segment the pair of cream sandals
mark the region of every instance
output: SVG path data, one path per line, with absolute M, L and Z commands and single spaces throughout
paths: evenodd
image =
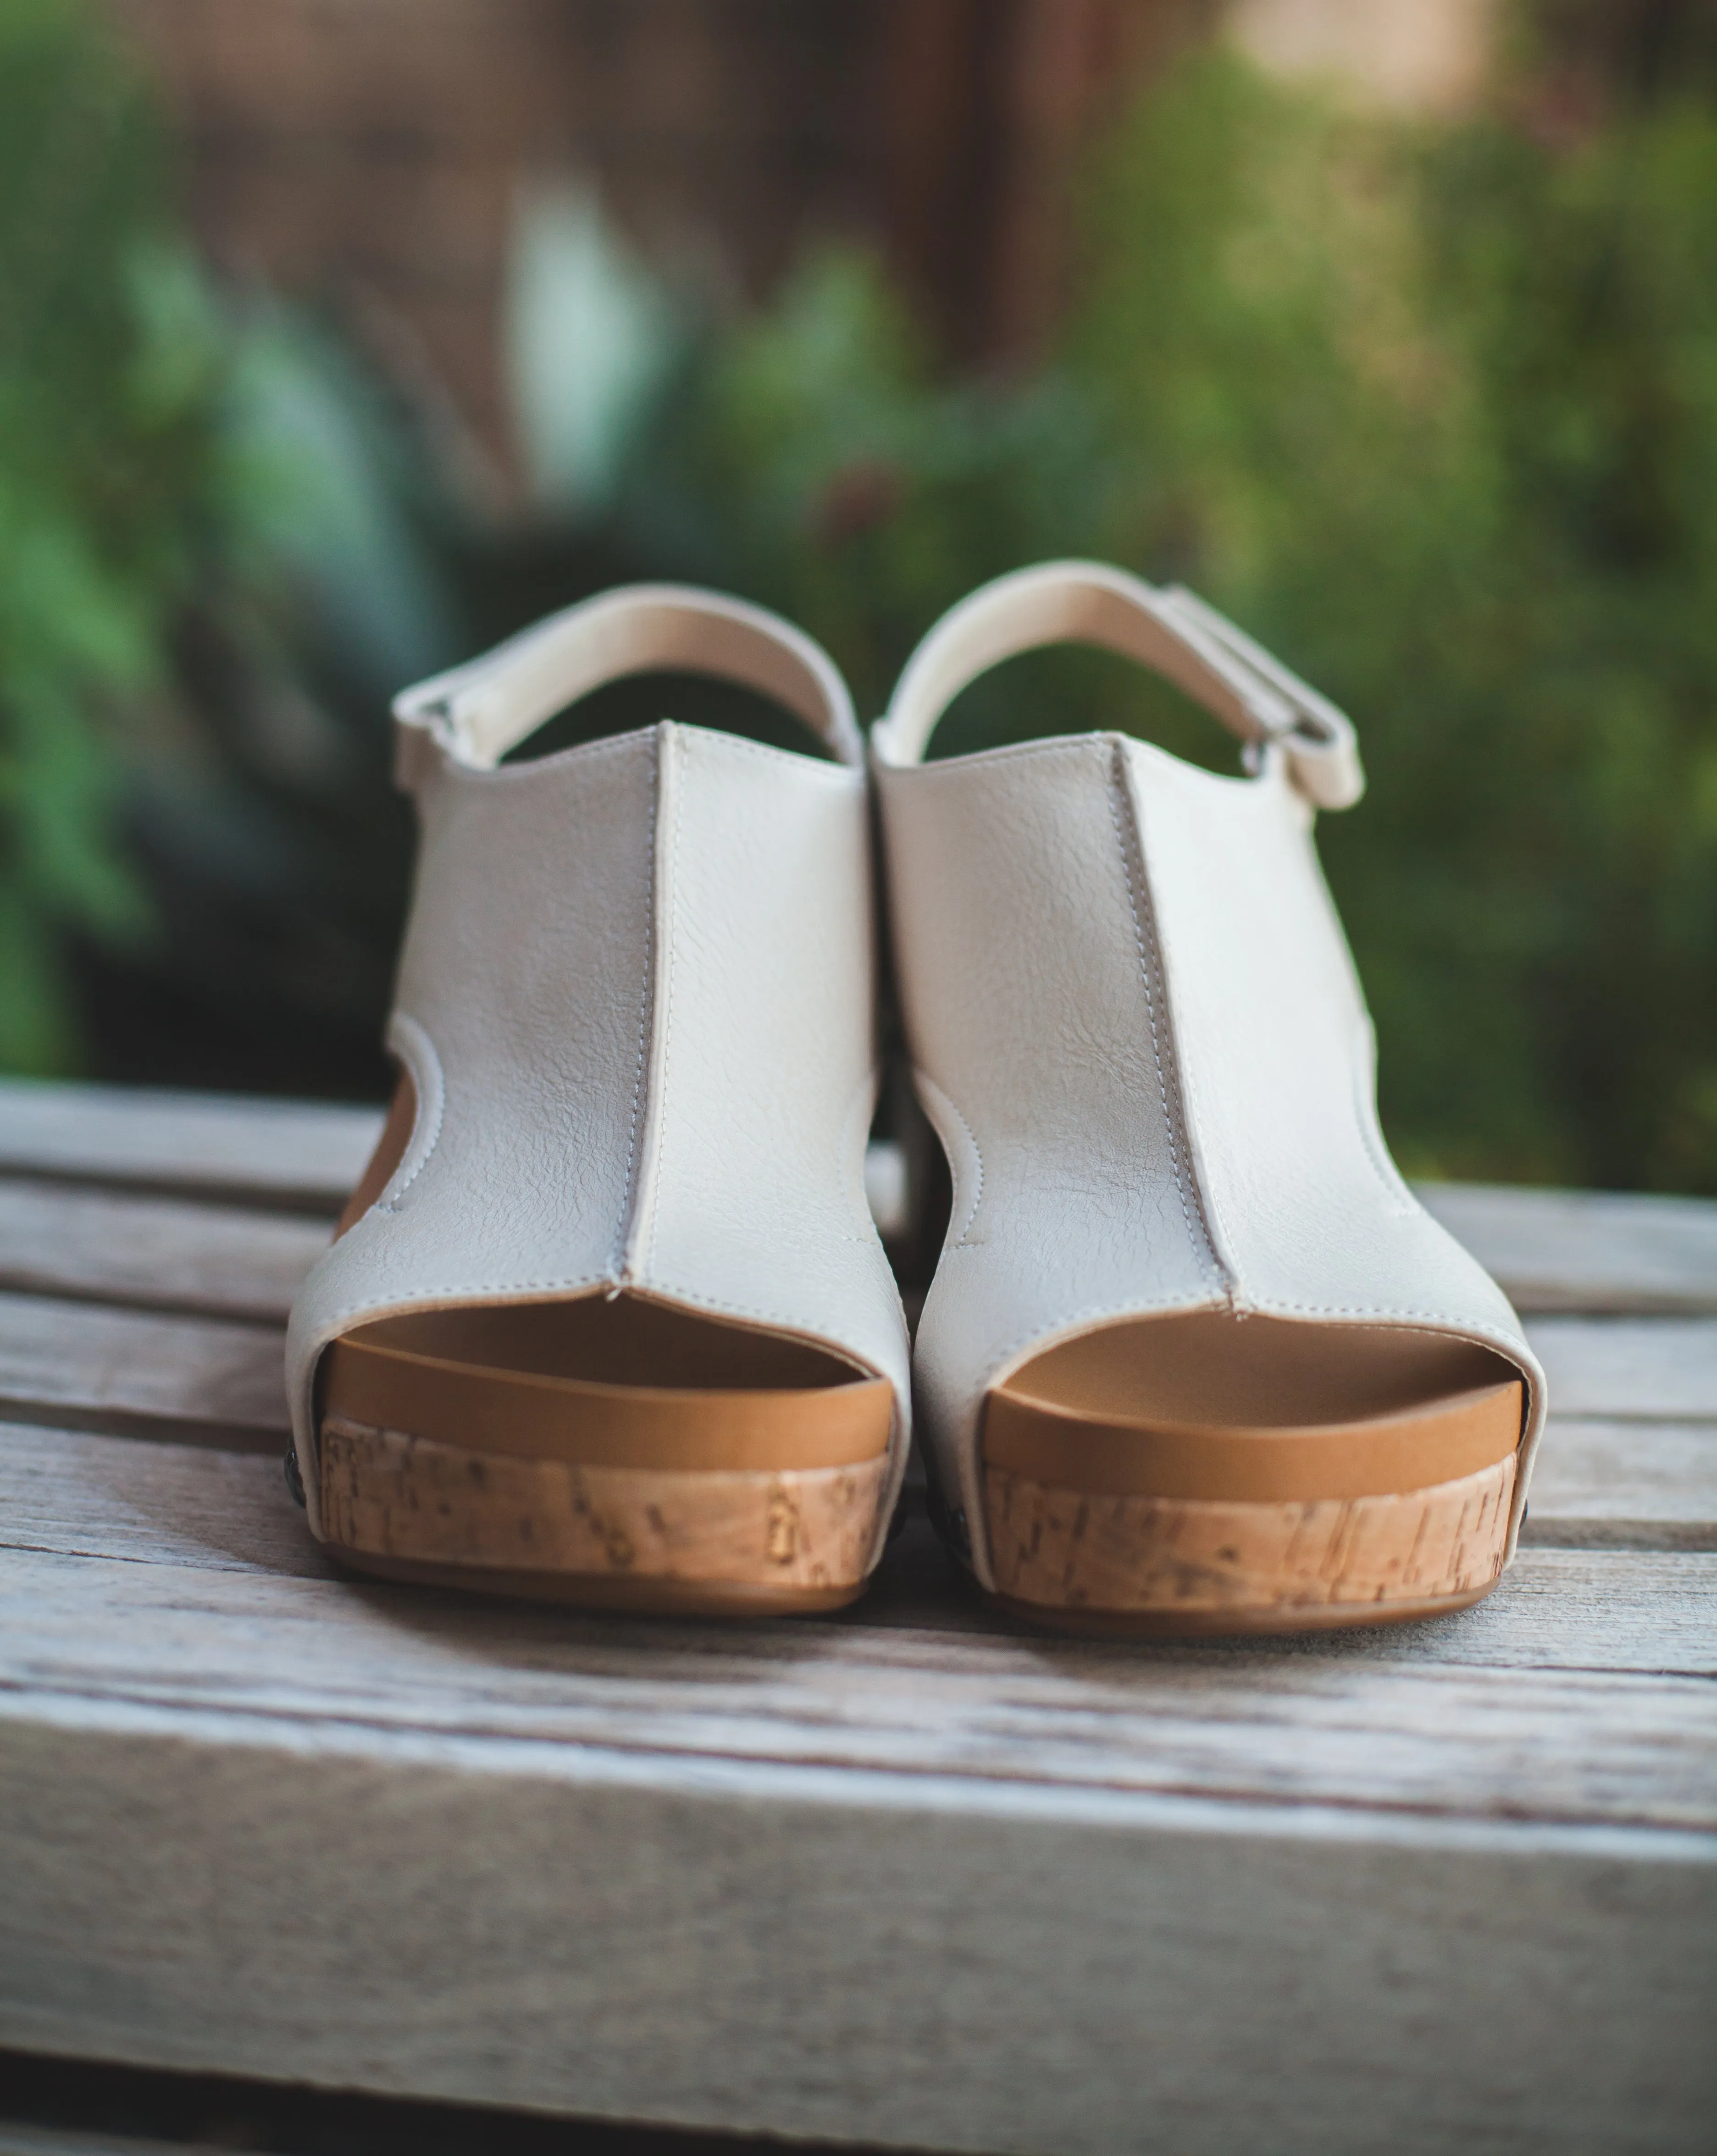
M 1198 600 L 1100 566 L 1062 562 L 1003 578 L 956 607 L 921 644 L 866 751 L 841 677 L 819 646 L 770 613 L 692 588 L 632 587 L 584 603 L 398 700 L 398 772 L 421 817 L 420 864 L 388 1040 L 400 1083 L 377 1156 L 293 1312 L 287 1359 L 296 1465 L 314 1532 L 363 1570 L 605 1606 L 735 1614 L 828 1610 L 858 1595 L 882 1553 L 905 1471 L 915 1394 L 935 1512 L 948 1540 L 989 1592 L 1044 1621 L 1143 1632 L 1273 1630 L 1425 1615 L 1467 1605 L 1493 1586 L 1513 1547 L 1545 1402 L 1542 1374 L 1501 1291 L 1417 1204 L 1393 1168 L 1375 1121 L 1370 1024 L 1312 844 L 1313 810 L 1348 806 L 1363 785 L 1344 717 Z M 938 716 L 976 675 L 1028 647 L 1067 640 L 1108 647 L 1165 675 L 1246 742 L 1247 776 L 1219 777 L 1119 734 L 1064 737 L 924 764 Z M 948 1156 L 953 1215 L 914 1344 L 865 1196 L 864 1162 L 877 1086 L 873 800 L 879 815 L 891 952 L 921 1101 Z M 614 678 L 665 669 L 724 677 L 767 694 L 803 719 L 827 754 L 799 755 L 673 721 L 517 765 L 501 760 L 554 712 Z

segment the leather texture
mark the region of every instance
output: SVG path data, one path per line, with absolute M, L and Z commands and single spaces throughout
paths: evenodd
M 1123 1319 L 1208 1308 L 1327 1325 L 1419 1328 L 1490 1348 L 1521 1371 L 1529 1399 L 1509 1550 L 1545 1409 L 1543 1375 L 1501 1291 L 1413 1199 L 1391 1163 L 1375 1116 L 1372 1028 L 1313 842 L 1313 805 L 1354 799 L 1361 783 L 1350 728 L 1343 716 L 1190 595 L 1166 594 L 1103 565 L 1057 562 L 998 580 L 958 607 L 924 639 L 873 738 L 898 978 L 920 1096 L 947 1149 L 954 1179 L 953 1220 L 918 1332 L 914 1368 L 925 1438 L 948 1503 L 964 1512 L 978 1577 L 994 1585 L 979 1486 L 979 1428 L 985 1393 L 1050 1343 Z M 1219 777 L 1118 733 L 1066 737 L 927 765 L 919 760 L 942 709 L 976 674 L 1036 643 L 1075 639 L 1127 652 L 1170 676 L 1247 742 L 1250 776 Z
M 891 1471 L 897 1486 L 908 1439 L 908 1349 L 900 1300 L 865 1201 L 862 1162 L 876 1089 L 875 959 L 869 814 L 861 741 L 840 676 L 818 648 L 775 616 L 703 592 L 642 586 L 603 596 L 398 700 L 399 770 L 419 808 L 421 847 L 388 1042 L 413 1078 L 417 1115 L 404 1158 L 373 1206 L 321 1257 L 301 1291 L 288 1331 L 287 1370 L 296 1446 L 317 1532 L 314 1381 L 326 1344 L 370 1319 L 393 1313 L 626 1290 L 666 1304 L 815 1342 L 896 1389 Z M 532 762 L 496 767 L 505 751 L 577 695 L 619 675 L 671 667 L 720 675 L 764 690 L 805 717 L 837 759 L 794 755 L 672 721 Z

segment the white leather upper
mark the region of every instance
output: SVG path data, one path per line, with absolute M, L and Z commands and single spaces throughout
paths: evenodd
M 876 1086 L 874 926 L 866 789 L 858 733 L 839 675 L 817 648 L 773 615 L 705 593 L 644 587 L 605 595 L 398 701 L 402 771 L 419 808 L 421 848 L 388 1043 L 413 1075 L 419 1112 L 405 1159 L 375 1205 L 318 1261 L 295 1306 L 288 1337 L 288 1392 L 312 1527 L 318 1527 L 313 1399 L 316 1361 L 328 1341 L 383 1312 L 620 1289 L 823 1343 L 897 1386 L 896 1476 L 904 1468 L 908 1354 L 900 1301 L 864 1199 L 863 1159 Z M 725 675 L 772 693 L 805 717 L 841 760 L 830 762 L 672 721 L 522 764 L 495 767 L 506 749 L 575 696 L 616 675 L 668 667 Z
M 953 1222 L 918 1329 L 914 1367 L 925 1431 L 944 1491 L 965 1512 L 978 1576 L 991 1584 L 976 1453 L 984 1392 L 1048 1343 L 1121 1318 L 1212 1307 L 1328 1324 L 1411 1327 L 1484 1342 L 1521 1368 L 1530 1397 L 1510 1549 L 1545 1408 L 1542 1374 L 1500 1290 L 1414 1199 L 1391 1163 L 1375 1117 L 1371 1024 L 1312 841 L 1313 804 L 1357 798 L 1359 767 L 1346 720 L 1189 595 L 1166 595 L 1109 568 L 1068 562 L 999 580 L 954 609 L 921 645 L 873 739 L 900 988 L 921 1097 L 948 1150 L 955 1183 Z M 1038 641 L 1072 638 L 1103 643 L 1158 666 L 1252 743 L 1252 776 L 1219 777 L 1119 734 L 1065 737 L 928 765 L 918 762 L 941 709 L 978 671 Z

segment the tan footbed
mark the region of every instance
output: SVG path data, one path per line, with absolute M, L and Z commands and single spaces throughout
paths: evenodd
M 330 1344 L 317 1373 L 321 1498 L 328 1541 L 362 1568 L 424 1581 L 447 1579 L 604 1606 L 740 1612 L 836 1607 L 860 1590 L 887 1488 L 892 1387 L 815 1345 L 623 1294 L 424 1311 L 373 1321 Z M 415 1112 L 410 1079 L 402 1075 L 380 1143 L 336 1232 L 346 1233 L 386 1187 L 408 1146 Z
M 404 1156 L 416 1120 L 415 1090 L 409 1073 L 401 1069 L 380 1137 L 369 1161 L 336 1224 L 335 1240 L 343 1235 L 366 1214 L 392 1178 Z
M 1510 1455 L 1519 1440 L 1524 1388 L 1514 1368 L 1486 1349 L 1424 1333 L 1204 1312 L 1113 1325 L 1045 1351 L 990 1391 L 985 1407 L 984 1463 L 1067 1489 L 1191 1498 L 1268 1501 L 1388 1494 L 1455 1480 Z
M 475 1317 L 518 1318 L 544 1330 L 595 1317 L 623 1322 L 645 1305 L 590 1301 L 491 1312 L 458 1311 L 384 1321 L 334 1342 L 325 1358 L 321 1396 L 324 1416 L 406 1433 L 474 1452 L 555 1460 L 594 1466 L 683 1471 L 807 1469 L 851 1466 L 887 1453 L 892 1409 L 892 1389 L 886 1378 L 863 1379 L 846 1366 L 820 1386 L 676 1386 L 585 1379 L 541 1373 L 510 1358 L 415 1353 L 374 1337 L 393 1330 L 431 1343 L 470 1333 Z
M 1044 1352 L 989 1394 L 984 1415 L 984 1505 L 998 1589 L 1004 1601 L 1058 1621 L 1078 1615 L 1138 1632 L 1283 1630 L 1428 1614 L 1478 1599 L 1500 1574 L 1525 1399 L 1514 1366 L 1484 1348 L 1430 1333 L 1204 1313 L 1116 1324 Z

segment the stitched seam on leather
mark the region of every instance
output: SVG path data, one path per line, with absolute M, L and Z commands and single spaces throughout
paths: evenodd
M 944 1243 L 944 1250 L 981 1247 L 967 1240 L 976 1218 L 982 1199 L 984 1178 L 984 1169 L 981 1149 L 969 1122 L 946 1091 L 914 1065 L 913 1075 L 915 1084 L 927 1088 L 956 1120 L 969 1138 L 975 1163 L 974 1188 L 958 1235 Z
M 919 761 L 902 765 L 882 764 L 881 767 L 888 775 L 909 773 L 931 777 L 958 777 L 974 768 L 990 768 L 999 763 L 1062 754 L 1104 744 L 1113 737 L 1101 732 L 1077 735 L 1058 736 L 1046 741 L 1006 746 L 999 749 L 932 762 Z
M 1428 1337 L 1446 1337 L 1452 1332 L 1492 1341 L 1509 1342 L 1512 1352 L 1519 1352 L 1521 1343 L 1507 1332 L 1482 1322 L 1449 1317 L 1437 1312 L 1387 1306 L 1342 1306 L 1295 1301 L 1283 1297 L 1257 1301 L 1252 1306 L 1256 1314 L 1265 1317 L 1274 1312 L 1289 1312 L 1303 1315 L 1333 1317 L 1384 1318 L 1425 1321 L 1420 1324 L 1402 1328 L 1422 1332 Z
M 981 1380 L 984 1389 L 996 1381 L 994 1373 L 1001 1370 L 1015 1355 L 1038 1342 L 1058 1336 L 1070 1329 L 1112 1317 L 1146 1319 L 1181 1312 L 1210 1309 L 1211 1305 L 1208 1296 L 1190 1296 L 1164 1302 L 1154 1302 L 1142 1308 L 1135 1300 L 1089 1306 L 1045 1322 L 1040 1321 L 988 1359 L 992 1374 Z
M 1221 1237 L 1224 1249 L 1231 1254 L 1240 1246 L 1231 1228 L 1215 1183 L 1200 1193 Z M 1208 1126 L 1199 1082 L 1194 1071 L 1190 1067 L 1182 1075 L 1189 1099 L 1201 1126 Z M 1237 1268 L 1230 1265 L 1227 1283 L 1231 1301 L 1238 1309 L 1242 1303 L 1241 1284 Z
M 1396 1327 L 1442 1342 L 1452 1337 L 1492 1344 L 1519 1370 L 1529 1387 L 1531 1406 L 1543 1407 L 1548 1389 L 1540 1372 L 1536 1377 L 1521 1359 L 1523 1353 L 1531 1356 L 1530 1348 L 1505 1330 L 1479 1322 L 1447 1318 L 1435 1312 L 1403 1311 L 1384 1307 L 1317 1306 L 1277 1301 L 1255 1306 L 1257 1315 L 1267 1315 L 1272 1311 L 1290 1311 L 1308 1315 L 1336 1317 L 1383 1317 L 1416 1319 L 1427 1322 Z
M 841 1335 L 824 1327 L 807 1322 L 803 1313 L 797 1315 L 758 1307 L 663 1279 L 651 1279 L 649 1283 L 650 1292 L 668 1295 L 731 1315 L 752 1318 L 782 1328 L 799 1337 L 833 1343 L 841 1353 L 856 1358 L 879 1377 L 890 1378 L 890 1373 L 845 1342 Z M 897 1289 L 894 1299 L 896 1306 L 903 1312 Z
M 518 1297 L 528 1294 L 555 1293 L 605 1285 L 609 1276 L 601 1271 L 574 1276 L 537 1280 L 460 1283 L 450 1286 L 407 1290 L 347 1306 L 330 1315 L 317 1328 L 318 1344 L 311 1353 L 318 1355 L 354 1321 L 404 1304 L 445 1306 L 477 1296 Z
M 677 865 L 686 788 L 682 773 L 676 781 L 672 820 L 669 833 L 664 898 L 666 914 L 662 925 L 664 951 L 662 967 L 665 988 L 662 1050 L 658 1085 L 663 1113 L 671 1097 L 670 1078 L 675 990 L 677 969 L 676 960 L 677 942 L 672 916 L 678 885 Z M 654 1258 L 659 1221 L 659 1211 L 652 1205 L 644 1261 L 646 1271 Z M 656 814 L 660 816 L 660 794 L 658 791 Z M 689 744 L 681 755 L 690 754 Z
M 651 811 L 649 825 L 645 906 L 645 952 L 640 1003 L 639 1039 L 622 1196 L 614 1235 L 610 1246 L 609 1276 L 618 1280 L 624 1262 L 634 1200 L 640 1127 L 647 1056 L 655 937 L 656 873 L 655 861 L 661 767 L 660 730 L 652 732 L 651 758 Z
M 519 784 L 537 776 L 625 751 L 635 752 L 640 740 L 655 731 L 651 727 L 635 729 L 626 734 L 573 746 L 546 757 L 531 758 L 519 763 L 487 766 L 470 763 L 449 753 L 445 744 L 437 737 L 428 737 L 441 753 L 444 769 L 461 778 L 493 783 Z M 521 740 L 529 740 L 548 720 L 543 720 Z
M 1040 1342 L 1062 1335 L 1070 1328 L 1113 1317 L 1145 1320 L 1183 1311 L 1210 1308 L 1206 1298 L 1185 1297 L 1142 1306 L 1135 1301 L 1087 1307 L 1044 1323 L 1038 1323 L 987 1358 L 992 1373 L 1001 1370 L 1015 1355 Z M 1522 1344 L 1501 1329 L 1454 1319 L 1445 1323 L 1430 1322 L 1397 1328 L 1444 1342 L 1453 1334 L 1494 1344 L 1518 1365 Z M 1265 1316 L 1274 1311 L 1293 1311 L 1312 1315 L 1365 1317 L 1400 1317 L 1437 1321 L 1438 1312 L 1400 1312 L 1385 1308 L 1322 1306 L 1277 1301 L 1254 1306 L 1254 1315 Z M 981 1381 L 984 1389 L 997 1381 L 993 1373 Z
M 782 749 L 727 732 L 725 729 L 698 726 L 691 721 L 675 721 L 684 731 L 708 736 L 723 749 L 750 755 L 778 767 L 807 774 L 825 783 L 840 778 L 848 781 L 863 776 L 862 767 L 846 762 L 844 758 L 813 756 L 802 751 Z
M 408 1013 L 397 1013 L 420 1034 L 434 1057 L 436 1065 L 433 1126 L 421 1155 L 398 1188 L 384 1198 L 378 1198 L 373 1209 L 392 1214 L 397 1213 L 399 1201 L 426 1167 L 439 1142 L 445 1119 L 446 1091 L 445 1071 L 428 1029 Z M 414 1089 L 422 1091 L 417 1082 L 419 1075 L 413 1069 Z M 409 1059 L 401 1056 L 403 1060 L 410 1067 Z
M 952 1099 L 944 1095 L 948 1106 L 964 1129 L 971 1145 L 975 1166 L 974 1195 L 954 1247 L 975 1247 L 969 1240 L 982 1203 L 985 1171 L 980 1147 L 969 1122 Z
M 1109 803 L 1120 850 L 1138 948 L 1154 1058 L 1178 1196 L 1189 1236 L 1197 1253 L 1200 1247 L 1219 1286 L 1226 1289 L 1229 1282 L 1218 1260 L 1203 1208 L 1202 1194 L 1195 1188 L 1189 1200 L 1190 1161 L 1184 1163 L 1180 1147 L 1185 1122 L 1180 1111 L 1178 1074 L 1165 1062 L 1162 1034 L 1167 1033 L 1166 983 L 1158 961 L 1154 988 L 1152 978 L 1156 942 L 1154 912 L 1149 938 L 1144 921 L 1151 906 L 1144 874 L 1142 847 L 1123 776 L 1123 745 L 1117 744 L 1109 773 Z M 1158 1013 L 1159 995 L 1164 1006 L 1160 1034 Z

